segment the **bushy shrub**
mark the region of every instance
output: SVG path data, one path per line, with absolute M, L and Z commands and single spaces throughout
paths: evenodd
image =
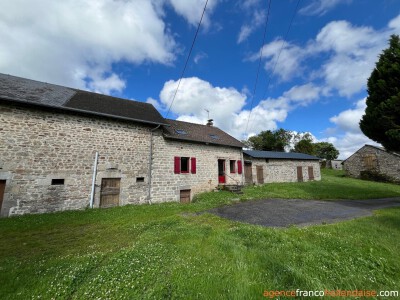
M 360 178 L 364 180 L 367 180 L 379 182 L 393 183 L 400 184 L 400 182 L 394 178 L 385 174 L 383 174 L 373 170 L 368 170 L 364 171 L 361 171 L 360 174 Z

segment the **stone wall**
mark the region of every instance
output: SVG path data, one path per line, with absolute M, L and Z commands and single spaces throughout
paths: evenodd
M 309 181 L 309 167 L 313 167 L 314 180 L 321 181 L 320 165 L 318 161 L 314 160 L 299 160 L 277 159 L 272 159 L 246 158 L 246 160 L 251 160 L 252 164 L 252 171 L 253 183 L 257 185 L 257 166 L 261 166 L 263 169 L 263 175 L 264 183 L 279 182 L 298 182 L 297 173 L 297 167 L 302 167 L 303 181 Z
M 197 143 L 181 142 L 176 140 L 164 139 L 160 134 L 156 134 L 153 138 L 154 142 L 151 198 L 153 202 L 172 201 L 180 201 L 180 190 L 191 190 L 191 198 L 199 192 L 210 191 L 214 189 L 218 186 L 218 159 L 225 159 L 226 171 L 226 184 L 243 184 L 243 174 L 235 173 L 231 174 L 229 168 L 229 160 L 235 160 L 237 165 L 237 161 L 241 159 L 242 152 L 240 148 L 233 148 L 229 147 L 208 145 Z M 188 173 L 174 174 L 174 157 L 196 157 L 196 174 Z
M 347 175 L 352 177 L 359 178 L 361 171 L 374 171 L 391 177 L 397 180 L 400 180 L 400 156 L 386 151 L 370 145 L 365 145 L 346 160 L 344 161 L 343 166 L 345 171 Z
M 102 178 L 121 178 L 120 205 L 147 202 L 150 137 L 150 127 L 133 123 L 97 117 L 80 115 L 69 113 L 53 113 L 48 110 L 37 109 L 0 104 L 0 180 L 6 180 L 6 188 L 1 212 L 2 216 L 86 208 L 89 204 L 95 152 L 99 153 L 98 171 L 96 181 L 95 206 L 99 206 L 100 196 L 100 189 Z M 64 179 L 64 185 L 52 185 L 52 179 Z M 143 182 L 136 182 L 138 177 L 143 177 Z

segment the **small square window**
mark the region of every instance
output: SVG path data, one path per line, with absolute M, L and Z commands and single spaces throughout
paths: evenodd
M 236 173 L 236 161 L 234 160 L 230 160 L 230 173 Z
M 144 177 L 136 177 L 136 182 L 141 183 L 139 182 L 144 182 Z
M 52 185 L 64 185 L 64 179 L 52 179 L 51 184 Z

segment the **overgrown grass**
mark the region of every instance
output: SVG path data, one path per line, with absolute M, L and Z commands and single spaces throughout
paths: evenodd
M 197 215 L 192 213 L 231 202 L 232 194 L 225 192 L 202 194 L 196 202 L 188 205 L 170 204 L 135 206 L 25 216 L 0 220 L 0 299 L 243 299 L 262 299 L 264 290 L 300 289 L 305 290 L 330 289 L 359 289 L 398 290 L 400 285 L 400 262 L 397 257 L 400 246 L 400 208 L 380 210 L 370 217 L 328 225 L 301 228 L 275 229 L 233 222 L 208 214 Z M 307 183 L 295 184 L 282 185 L 286 191 L 279 185 L 266 185 L 280 198 L 300 192 L 293 198 L 300 198 L 311 193 Z M 329 183 L 338 184 L 343 180 L 353 185 L 352 180 L 327 174 L 322 184 L 328 189 Z M 261 187 L 247 190 L 244 197 L 259 197 Z M 366 195 L 384 195 L 378 184 L 377 189 L 367 188 Z M 394 185 L 392 192 L 384 197 L 399 195 Z M 356 198 L 367 198 L 358 192 L 352 195 Z M 315 198 L 319 199 L 323 192 L 317 189 Z M 356 186 L 361 188 L 365 183 L 356 180 Z

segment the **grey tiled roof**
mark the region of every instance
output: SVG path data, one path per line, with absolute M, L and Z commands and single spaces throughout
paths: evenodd
M 301 153 L 289 152 L 279 152 L 269 151 L 249 150 L 244 150 L 243 153 L 251 157 L 255 158 L 276 159 L 282 159 L 303 160 L 319 160 L 319 158 L 311 155 Z
M 78 111 L 83 113 L 121 119 L 131 120 L 137 122 L 155 124 L 165 124 L 165 120 L 155 108 L 151 104 L 129 100 L 104 95 L 46 83 L 36 81 L 4 74 L 0 74 L 0 100 L 31 105 L 42 106 L 72 111 Z
M 169 126 L 164 126 L 164 136 L 167 138 L 185 141 L 191 141 L 217 145 L 221 145 L 242 148 L 243 144 L 239 141 L 217 127 L 197 124 L 186 122 L 174 120 L 166 119 L 166 121 Z

